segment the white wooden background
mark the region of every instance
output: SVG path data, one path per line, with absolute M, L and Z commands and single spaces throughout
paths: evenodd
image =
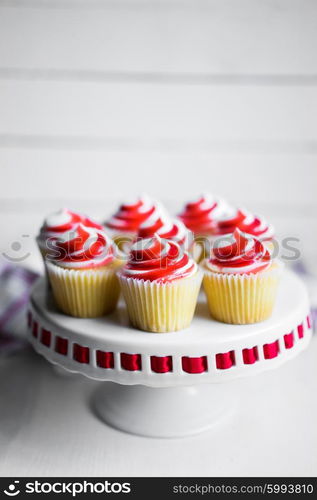
M 165 201 L 172 211 L 177 211 L 185 200 L 205 191 L 221 194 L 272 219 L 281 235 L 301 237 L 301 250 L 314 262 L 313 246 L 317 244 L 316 228 L 317 78 L 316 36 L 317 30 L 317 3 L 313 0 L 173 0 L 167 1 L 111 0 L 0 0 L 0 222 L 8 228 L 6 248 L 25 233 L 34 235 L 45 213 L 63 205 L 87 210 L 103 218 L 120 200 L 144 191 Z M 34 257 L 35 248 L 30 238 L 22 242 Z M 28 264 L 36 265 L 37 255 Z
M 317 151 L 317 1 L 311 0 L 0 0 L 0 220 L 2 235 L 1 250 L 10 253 L 13 240 L 23 243 L 22 252 L 32 251 L 27 264 L 37 268 L 40 262 L 32 238 L 22 238 L 25 234 L 34 236 L 45 213 L 65 205 L 103 217 L 123 198 L 145 192 L 164 200 L 172 211 L 178 211 L 184 201 L 206 191 L 226 196 L 234 202 L 264 214 L 274 222 L 280 235 L 300 237 L 302 254 L 313 270 L 317 270 L 315 263 L 317 239 L 316 223 Z M 22 422 L 18 425 L 21 438 L 9 446 L 0 464 L 4 473 L 54 474 L 57 450 L 43 460 L 42 439 L 28 442 Z M 304 454 L 305 447 L 302 443 L 301 463 L 294 454 L 292 466 L 266 461 L 262 470 L 243 457 L 238 464 L 223 456 L 221 466 L 183 463 L 173 470 L 179 474 L 242 474 L 266 472 L 304 474 L 305 469 L 315 474 L 317 469 Z M 159 457 L 157 468 L 142 464 L 142 453 L 130 473 L 167 474 L 172 470 Z M 79 465 L 68 466 L 69 474 L 102 473 L 103 469 L 75 456 Z M 108 467 L 112 474 L 128 474 L 127 461 L 118 459 L 118 467 Z M 23 444 L 32 456 L 29 464 L 17 456 Z M 60 391 L 60 385 L 48 377 L 53 391 Z M 74 389 L 80 400 L 82 387 L 91 386 L 87 382 Z M 305 444 L 314 436 L 307 431 Z M 68 463 L 73 455 L 64 450 Z M 90 433 L 98 432 L 90 422 Z M 98 454 L 106 460 L 99 447 Z

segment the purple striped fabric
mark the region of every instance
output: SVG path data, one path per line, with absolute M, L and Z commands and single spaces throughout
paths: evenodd
M 26 345 L 26 309 L 31 287 L 38 275 L 32 271 L 25 268 L 0 261 L 0 355 L 7 354 Z

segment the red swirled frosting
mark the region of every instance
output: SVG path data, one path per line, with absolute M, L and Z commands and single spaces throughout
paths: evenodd
M 37 240 L 41 248 L 47 249 L 47 240 L 54 241 L 63 240 L 67 239 L 69 233 L 75 229 L 80 222 L 87 227 L 97 228 L 101 230 L 105 228 L 85 215 L 74 212 L 64 208 L 55 213 L 49 215 L 45 220 L 40 230 Z
M 132 246 L 128 262 L 121 272 L 121 275 L 127 278 L 144 279 L 142 280 L 157 281 L 163 283 L 170 282 L 174 280 L 191 276 L 197 271 L 197 265 L 181 247 L 175 242 L 160 238 L 157 234 L 152 238 L 139 240 Z
M 234 232 L 236 228 L 240 228 L 241 223 L 242 224 L 246 217 L 245 211 L 237 208 L 231 207 L 227 207 L 227 210 L 222 213 L 215 221 L 214 232 L 213 234 L 217 236 L 220 235 L 230 234 Z
M 67 235 L 66 239 L 59 239 L 56 243 L 54 249 L 53 254 L 46 258 L 59 266 L 69 269 L 88 269 L 105 266 L 111 263 L 115 256 L 116 248 L 114 243 L 110 237 L 106 234 L 104 230 L 94 227 L 85 227 L 82 223 L 78 223 Z
M 156 209 L 157 204 L 148 197 L 144 196 L 131 203 L 126 203 L 121 205 L 118 210 L 105 224 L 106 227 L 121 233 L 137 233 L 142 223 L 148 219 L 153 214 Z
M 271 240 L 274 236 L 274 228 L 271 224 L 267 223 L 265 219 L 261 217 L 252 215 L 251 213 L 244 211 L 245 217 L 239 224 L 239 229 L 244 232 L 252 235 L 257 237 L 261 240 Z
M 271 240 L 274 236 L 274 229 L 272 225 L 267 223 L 264 218 L 252 215 L 252 214 L 244 209 L 232 208 L 229 210 L 216 220 L 214 232 L 215 236 L 223 235 L 233 233 L 236 228 L 237 228 L 246 233 L 257 237 L 262 240 Z
M 207 195 L 203 195 L 194 201 L 186 204 L 184 210 L 179 215 L 179 217 L 188 229 L 190 229 L 196 235 L 209 235 L 214 233 L 216 226 L 216 220 L 220 218 L 228 209 L 228 205 L 224 200 L 215 198 L 208 194 Z
M 211 254 L 211 258 L 206 261 L 206 266 L 208 270 L 219 273 L 238 274 L 253 274 L 264 270 L 272 264 L 272 257 L 270 251 L 260 240 L 253 236 L 242 232 L 237 228 L 233 234 L 218 238 L 214 244 Z
M 187 248 L 190 242 L 191 233 L 186 227 L 183 222 L 177 219 L 173 219 L 168 216 L 163 210 L 155 210 L 153 214 L 141 225 L 138 234 L 138 238 L 148 238 L 152 237 L 156 233 L 160 237 L 165 239 L 169 239 L 178 243 L 178 244 L 183 245 Z

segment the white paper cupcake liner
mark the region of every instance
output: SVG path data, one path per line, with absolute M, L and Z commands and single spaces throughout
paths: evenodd
M 77 317 L 97 317 L 105 315 L 111 312 L 115 309 L 120 293 L 120 287 L 115 268 L 110 265 L 99 269 L 79 270 L 71 270 L 60 267 L 50 262 L 46 262 L 46 265 L 55 300 L 59 308 L 66 314 Z
M 136 327 L 142 330 L 159 333 L 176 331 L 187 327 L 191 323 L 195 309 L 203 275 L 199 269 L 194 275 L 186 278 L 181 278 L 168 283 L 159 283 L 154 281 L 132 278 L 128 278 L 119 274 L 119 278 L 131 323 Z
M 270 269 L 254 274 L 225 274 L 211 272 L 205 269 L 205 273 L 203 281 L 203 285 L 207 298 L 209 309 L 212 317 L 219 321 L 234 324 L 246 324 L 260 322 L 270 317 L 275 303 L 278 286 L 284 265 L 280 262 L 274 262 Z

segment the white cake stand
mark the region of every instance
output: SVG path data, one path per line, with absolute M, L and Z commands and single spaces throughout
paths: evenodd
M 156 437 L 177 437 L 202 432 L 234 411 L 232 393 L 228 395 L 229 383 L 222 384 L 238 377 L 249 376 L 277 367 L 294 357 L 308 345 L 311 335 L 311 321 L 308 296 L 305 287 L 296 275 L 287 270 L 282 280 L 274 313 L 270 319 L 258 324 L 241 326 L 223 324 L 210 319 L 205 299 L 201 293 L 193 323 L 188 329 L 174 333 L 156 334 L 139 331 L 130 326 L 124 305 L 120 303 L 116 312 L 107 317 L 95 319 L 79 319 L 66 316 L 57 310 L 43 278 L 35 284 L 30 301 L 28 319 L 30 338 L 34 348 L 48 360 L 70 371 L 80 373 L 90 378 L 109 382 L 101 385 L 95 397 L 94 408 L 99 417 L 112 426 L 134 434 Z

